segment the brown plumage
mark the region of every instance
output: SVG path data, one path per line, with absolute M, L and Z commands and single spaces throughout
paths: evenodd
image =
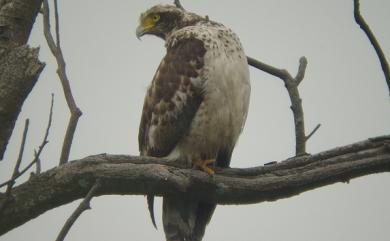
M 168 49 L 167 53 L 161 63 L 149 89 L 146 96 L 142 114 L 141 125 L 139 131 L 139 144 L 141 148 L 141 154 L 152 156 L 161 157 L 167 156 L 172 150 L 188 128 L 199 106 L 203 99 L 202 87 L 191 82 L 190 78 L 196 78 L 200 74 L 196 73 L 204 66 L 203 59 L 205 50 L 200 40 L 194 39 L 188 39 L 177 45 Z M 150 137 L 151 128 L 154 128 L 153 135 L 153 145 Z M 177 94 L 178 90 L 182 94 Z M 195 64 L 190 63 L 195 62 Z
M 176 7 L 168 5 L 157 5 L 143 13 L 140 18 L 140 25 L 137 29 L 137 37 L 147 34 L 158 36 L 164 40 L 167 51 L 156 72 L 146 94 L 138 136 L 141 155 L 160 157 L 183 162 L 189 167 L 194 166 L 209 173 L 214 171 L 205 165 L 213 162 L 215 166 L 224 167 L 229 166 L 232 152 L 245 121 L 248 109 L 250 89 L 248 65 L 241 45 L 236 35 L 223 25 Z M 206 203 L 199 200 L 193 200 L 177 197 L 163 197 L 163 225 L 167 241 L 200 241 L 204 234 L 206 226 L 210 220 L 216 206 L 212 203 Z M 153 210 L 153 194 L 147 196 L 149 208 L 153 223 L 155 225 Z

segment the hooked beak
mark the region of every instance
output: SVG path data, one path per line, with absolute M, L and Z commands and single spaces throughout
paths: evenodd
M 146 32 L 145 28 L 141 25 L 139 25 L 136 30 L 136 36 L 140 41 L 140 39 Z

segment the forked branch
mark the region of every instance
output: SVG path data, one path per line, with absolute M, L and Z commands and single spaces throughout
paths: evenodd
M 0 215 L 8 203 L 11 191 L 16 179 L 19 175 L 20 171 L 19 170 L 20 166 L 23 156 L 28 131 L 29 123 L 29 119 L 25 119 L 25 125 L 22 138 L 21 145 L 19 151 L 18 157 L 14 167 L 13 173 L 11 179 L 7 182 L 0 185 L 0 188 L 6 185 L 7 185 L 7 187 L 4 195 L 4 199 L 0 204 Z
M 57 39 L 55 43 L 55 41 L 50 30 L 50 12 L 49 7 L 48 0 L 43 0 L 43 10 L 44 34 L 47 41 L 49 47 L 52 53 L 56 59 L 58 66 L 57 73 L 60 79 L 67 104 L 71 114 L 70 118 L 64 139 L 61 154 L 60 160 L 60 164 L 64 164 L 68 161 L 73 139 L 74 133 L 75 133 L 79 117 L 83 114 L 77 106 L 72 93 L 69 80 L 66 73 L 66 64 L 62 52 L 60 44 L 60 39 L 58 21 L 58 17 L 57 0 L 55 0 L 55 5 L 56 35 Z
M 6 193 L 8 196 L 14 184 L 17 177 L 19 176 L 20 170 L 19 170 L 21 162 L 22 162 L 25 145 L 28 131 L 29 123 L 29 119 L 26 119 L 25 121 L 25 125 L 23 133 L 21 145 L 18 156 L 13 172 L 11 179 L 13 181 L 8 182 Z
M 305 57 L 301 57 L 299 63 L 300 61 L 297 74 L 295 78 L 286 70 L 276 68 L 248 56 L 247 58 L 248 64 L 269 74 L 277 77 L 283 80 L 289 95 L 291 103 L 291 109 L 293 113 L 295 130 L 296 142 L 296 156 L 305 155 L 306 153 L 306 143 L 309 138 L 317 131 L 320 126 L 319 124 L 308 136 L 305 135 L 304 116 L 303 110 L 302 103 L 298 89 L 299 84 L 300 84 L 304 77 L 307 65 L 307 61 Z
M 24 168 L 20 171 L 19 170 L 19 166 L 15 167 L 15 171 L 17 167 L 17 171 L 16 174 L 14 170 L 14 174 L 11 179 L 1 184 L 0 183 L 0 188 L 6 185 L 9 185 L 14 183 L 16 179 L 23 175 L 26 172 L 35 164 L 40 161 L 39 157 L 47 143 L 48 143 L 48 137 L 52 122 L 53 110 L 54 99 L 54 95 L 52 93 L 51 100 L 50 109 L 47 127 L 46 128 L 45 134 L 41 143 L 39 147 L 38 146 L 38 151 L 34 151 L 34 157 L 32 161 Z M 24 134 L 23 136 L 23 140 L 25 138 Z M 36 168 L 40 170 L 40 167 Z M 26 129 L 25 127 L 25 131 L 26 133 Z M 19 164 L 16 165 L 20 165 L 20 162 Z M 38 171 L 37 174 L 39 174 Z M 23 143 L 22 146 L 24 145 Z

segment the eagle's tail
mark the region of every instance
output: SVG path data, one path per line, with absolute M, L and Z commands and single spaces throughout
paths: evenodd
M 216 204 L 201 202 L 194 200 L 189 200 L 182 197 L 163 197 L 163 215 L 162 215 L 164 230 L 167 241 L 201 241 L 204 235 L 206 227 L 212 216 L 216 207 Z M 228 167 L 230 163 L 233 148 L 219 150 L 216 160 L 215 165 L 219 167 Z M 150 215 L 154 216 L 152 210 Z M 150 203 L 148 199 L 150 211 Z
M 164 197 L 163 200 L 163 222 L 164 230 L 166 237 L 166 241 L 201 241 L 205 232 L 206 225 L 208 224 L 215 209 L 217 205 L 208 203 L 183 200 L 182 198 Z

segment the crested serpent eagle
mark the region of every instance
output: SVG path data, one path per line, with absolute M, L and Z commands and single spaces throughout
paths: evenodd
M 146 93 L 139 130 L 138 142 L 141 155 L 157 157 L 163 157 L 169 160 L 181 161 L 189 167 L 197 168 L 211 175 L 214 173 L 213 167 L 228 167 L 234 147 L 243 128 L 247 115 L 250 93 L 249 71 L 246 56 L 237 35 L 224 25 L 172 5 L 156 5 L 141 14 L 136 34 L 138 38 L 147 34 L 158 36 L 165 41 L 166 53 L 160 64 Z M 163 200 L 163 225 L 167 241 L 200 241 L 217 205 L 196 200 L 191 200 L 184 197 L 171 197 L 165 196 Z M 153 223 L 155 225 L 153 210 L 153 195 L 148 195 L 148 204 Z

